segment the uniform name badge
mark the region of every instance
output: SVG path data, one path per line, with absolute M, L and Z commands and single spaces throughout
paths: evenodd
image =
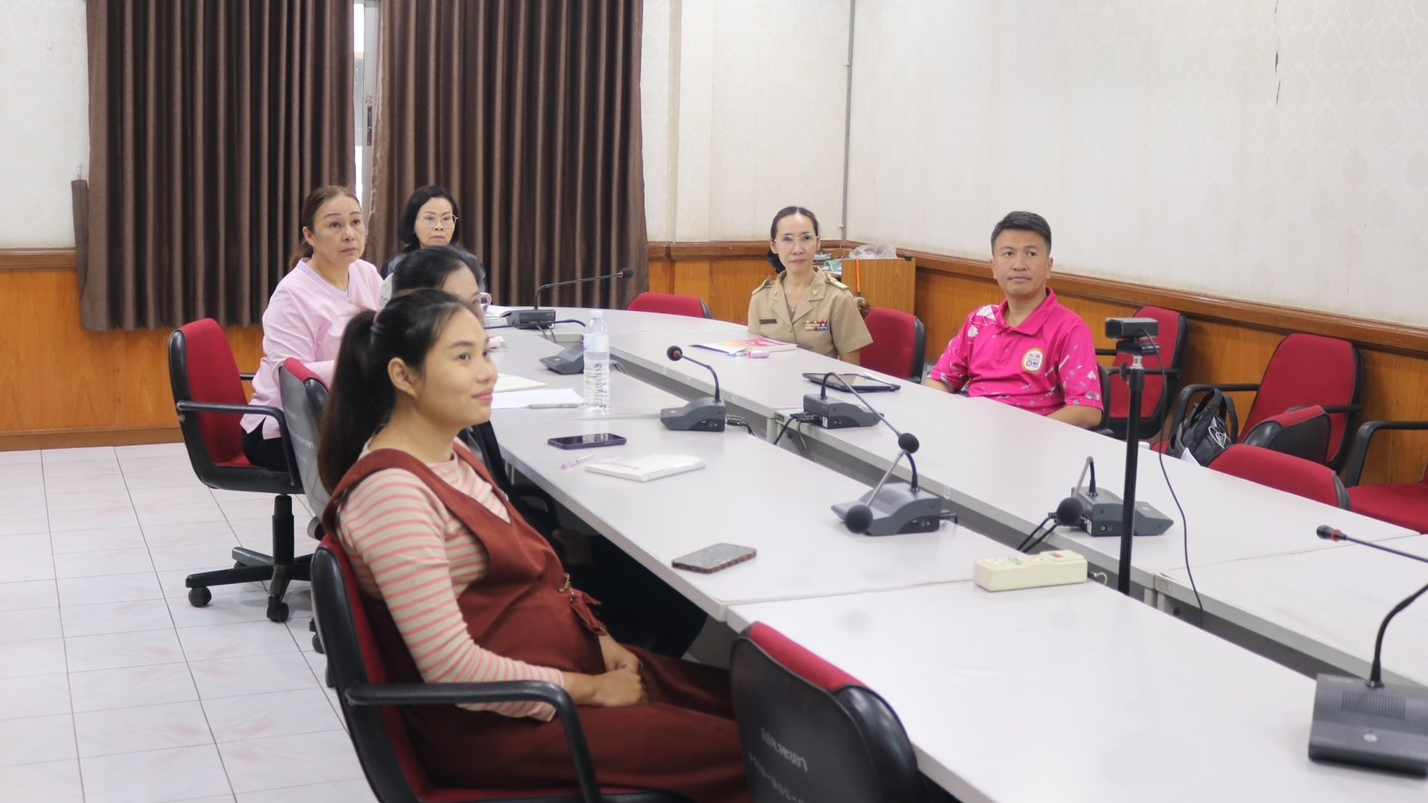
M 828 320 L 824 319 L 825 320 L 812 320 L 806 321 L 804 325 L 805 331 L 828 331 L 830 327 Z
M 1045 357 L 1044 352 L 1038 348 L 1034 348 L 1029 350 L 1024 354 L 1022 362 L 1023 370 L 1029 373 L 1038 373 L 1044 364 Z

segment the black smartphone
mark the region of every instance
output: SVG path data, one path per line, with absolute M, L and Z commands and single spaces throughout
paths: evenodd
M 581 435 L 558 437 L 548 439 L 548 444 L 561 449 L 579 449 L 621 445 L 627 442 L 626 438 L 610 433 L 593 433 Z
M 673 568 L 688 570 L 706 574 L 716 572 L 751 559 L 757 555 L 755 548 L 726 543 L 719 543 L 692 553 L 673 559 L 672 564 Z

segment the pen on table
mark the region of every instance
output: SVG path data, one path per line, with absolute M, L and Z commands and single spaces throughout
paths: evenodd
M 564 463 L 560 466 L 561 470 L 568 470 L 576 466 L 585 461 L 589 460 L 596 455 L 587 455 Z
M 554 403 L 533 403 L 528 406 L 528 409 L 547 409 L 570 408 L 576 408 L 581 406 L 581 402 L 556 402 Z

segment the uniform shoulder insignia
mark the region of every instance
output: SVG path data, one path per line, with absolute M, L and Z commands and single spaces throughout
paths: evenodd
M 756 294 L 765 289 L 772 287 L 775 282 L 775 277 L 770 277 L 752 291 L 751 295 Z
M 848 285 L 835 278 L 830 274 L 824 273 L 825 280 L 831 285 L 837 288 L 845 290 L 849 289 Z

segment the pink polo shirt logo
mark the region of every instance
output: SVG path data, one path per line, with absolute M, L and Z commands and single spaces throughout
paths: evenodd
M 1022 368 L 1029 373 L 1035 373 L 1039 372 L 1044 363 L 1045 357 L 1044 352 L 1038 348 L 1034 348 L 1027 351 L 1024 355 L 1022 361 Z

